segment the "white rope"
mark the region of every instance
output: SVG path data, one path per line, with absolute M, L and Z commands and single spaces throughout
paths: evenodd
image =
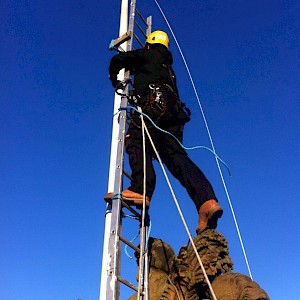
M 141 287 L 142 287 L 142 282 L 146 282 L 142 278 L 145 276 L 145 272 L 143 272 L 145 266 L 144 262 L 147 257 L 145 257 L 146 253 L 144 253 L 145 251 L 145 222 L 146 200 L 146 157 L 145 152 L 146 154 L 145 133 L 145 124 L 142 113 L 141 115 L 142 129 L 143 151 L 143 171 L 144 175 L 143 182 L 143 200 L 142 213 L 142 217 L 140 239 L 140 248 L 139 269 L 139 284 L 138 288 L 137 299 L 141 299 L 140 298 L 142 292 Z M 145 299 L 148 299 L 148 289 L 146 289 L 145 294 Z M 142 111 L 140 107 L 138 107 L 138 111 Z M 144 285 L 143 285 L 144 288 L 146 286 Z
M 216 154 L 215 148 L 205 115 L 196 88 L 190 71 L 182 51 L 180 46 L 172 29 L 165 15 L 157 1 L 158 0 L 154 0 L 163 17 L 164 18 L 169 29 L 173 37 L 178 48 L 186 68 L 193 88 L 195 94 L 197 99 L 198 103 L 205 125 L 209 138 L 213 152 Z M 215 158 L 220 175 L 223 185 L 228 201 L 234 221 L 241 246 L 250 277 L 253 281 L 252 275 L 248 261 L 242 238 L 240 231 L 234 211 L 232 203 L 229 194 L 224 178 L 218 159 L 217 159 L 215 155 Z
M 175 291 L 178 298 L 178 300 L 182 300 L 182 299 L 177 288 L 173 282 L 172 281 L 170 277 L 170 276 L 169 274 L 168 279 L 169 283 L 171 284 Z
M 214 300 L 218 300 L 217 299 L 213 290 L 210 282 L 200 257 L 198 253 L 192 237 L 185 220 L 178 202 L 171 184 L 160 157 L 155 146 L 147 128 L 146 124 L 144 124 L 144 128 L 146 132 L 154 151 L 162 169 L 163 173 L 165 177 L 170 190 L 176 206 L 187 233 L 192 246 L 196 256 L 200 265 L 206 281 L 210 290 L 212 296 Z

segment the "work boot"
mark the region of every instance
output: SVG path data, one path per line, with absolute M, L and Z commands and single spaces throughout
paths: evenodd
M 122 197 L 123 201 L 129 205 L 140 207 L 143 205 L 143 195 L 140 194 L 127 189 L 122 192 Z M 108 202 L 112 200 L 111 199 L 113 195 L 113 193 L 107 193 L 104 198 L 104 200 Z M 146 199 L 145 204 L 146 208 L 149 208 L 150 204 L 150 197 L 146 196 Z
M 211 199 L 202 204 L 200 208 L 199 209 L 199 216 L 198 225 L 196 229 L 196 232 L 198 235 L 206 229 L 210 228 L 211 229 L 215 229 L 217 226 L 218 218 L 222 217 L 223 211 L 223 210 L 215 199 Z
M 104 200 L 107 202 L 111 202 L 113 194 L 112 192 L 108 192 L 104 197 Z M 117 196 L 116 198 L 118 198 Z
M 143 204 L 143 195 L 140 194 L 132 191 L 128 189 L 122 192 L 122 197 L 125 202 L 130 205 L 142 206 Z M 146 196 L 145 199 L 146 197 L 145 205 L 146 203 L 146 208 L 148 208 L 150 204 L 150 197 Z

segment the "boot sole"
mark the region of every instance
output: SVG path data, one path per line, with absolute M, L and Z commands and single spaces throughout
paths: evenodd
M 133 205 L 139 208 L 143 206 L 143 199 L 139 199 L 133 198 L 123 197 L 123 201 L 129 205 Z M 149 201 L 146 200 L 145 204 L 146 208 L 149 208 L 150 204 Z
M 201 228 L 197 228 L 196 231 L 197 235 L 201 234 L 201 233 L 207 229 L 216 229 L 218 221 L 218 220 L 223 214 L 223 210 L 219 208 L 215 208 L 217 209 L 211 209 L 210 214 L 209 212 L 207 223 L 205 227 Z
M 141 208 L 143 205 L 143 199 L 130 198 L 122 196 L 123 201 L 127 204 L 131 206 L 136 206 L 137 208 Z M 104 198 L 105 201 L 111 203 L 112 198 L 113 194 L 114 193 L 108 193 Z M 150 205 L 150 201 L 146 199 L 146 208 L 148 209 Z
M 208 218 L 207 227 L 212 229 L 216 229 L 218 221 L 218 220 L 223 214 L 223 210 L 221 209 L 216 209 L 218 210 L 213 210 L 209 213 Z

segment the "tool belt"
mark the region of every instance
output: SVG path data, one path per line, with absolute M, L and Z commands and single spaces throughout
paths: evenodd
M 142 108 L 143 112 L 147 115 L 157 124 L 162 125 L 166 124 L 167 125 L 183 125 L 190 120 L 190 111 L 185 105 L 179 98 L 177 94 L 170 85 L 162 83 L 156 84 L 149 84 L 149 89 L 141 99 L 139 104 Z M 135 125 L 137 125 L 136 119 L 134 121 Z

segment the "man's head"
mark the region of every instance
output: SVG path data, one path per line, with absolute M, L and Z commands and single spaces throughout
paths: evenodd
M 147 37 L 146 44 L 146 45 L 148 44 L 152 45 L 155 44 L 159 44 L 165 46 L 167 49 L 169 45 L 169 40 L 168 36 L 165 32 L 158 30 L 153 32 Z

